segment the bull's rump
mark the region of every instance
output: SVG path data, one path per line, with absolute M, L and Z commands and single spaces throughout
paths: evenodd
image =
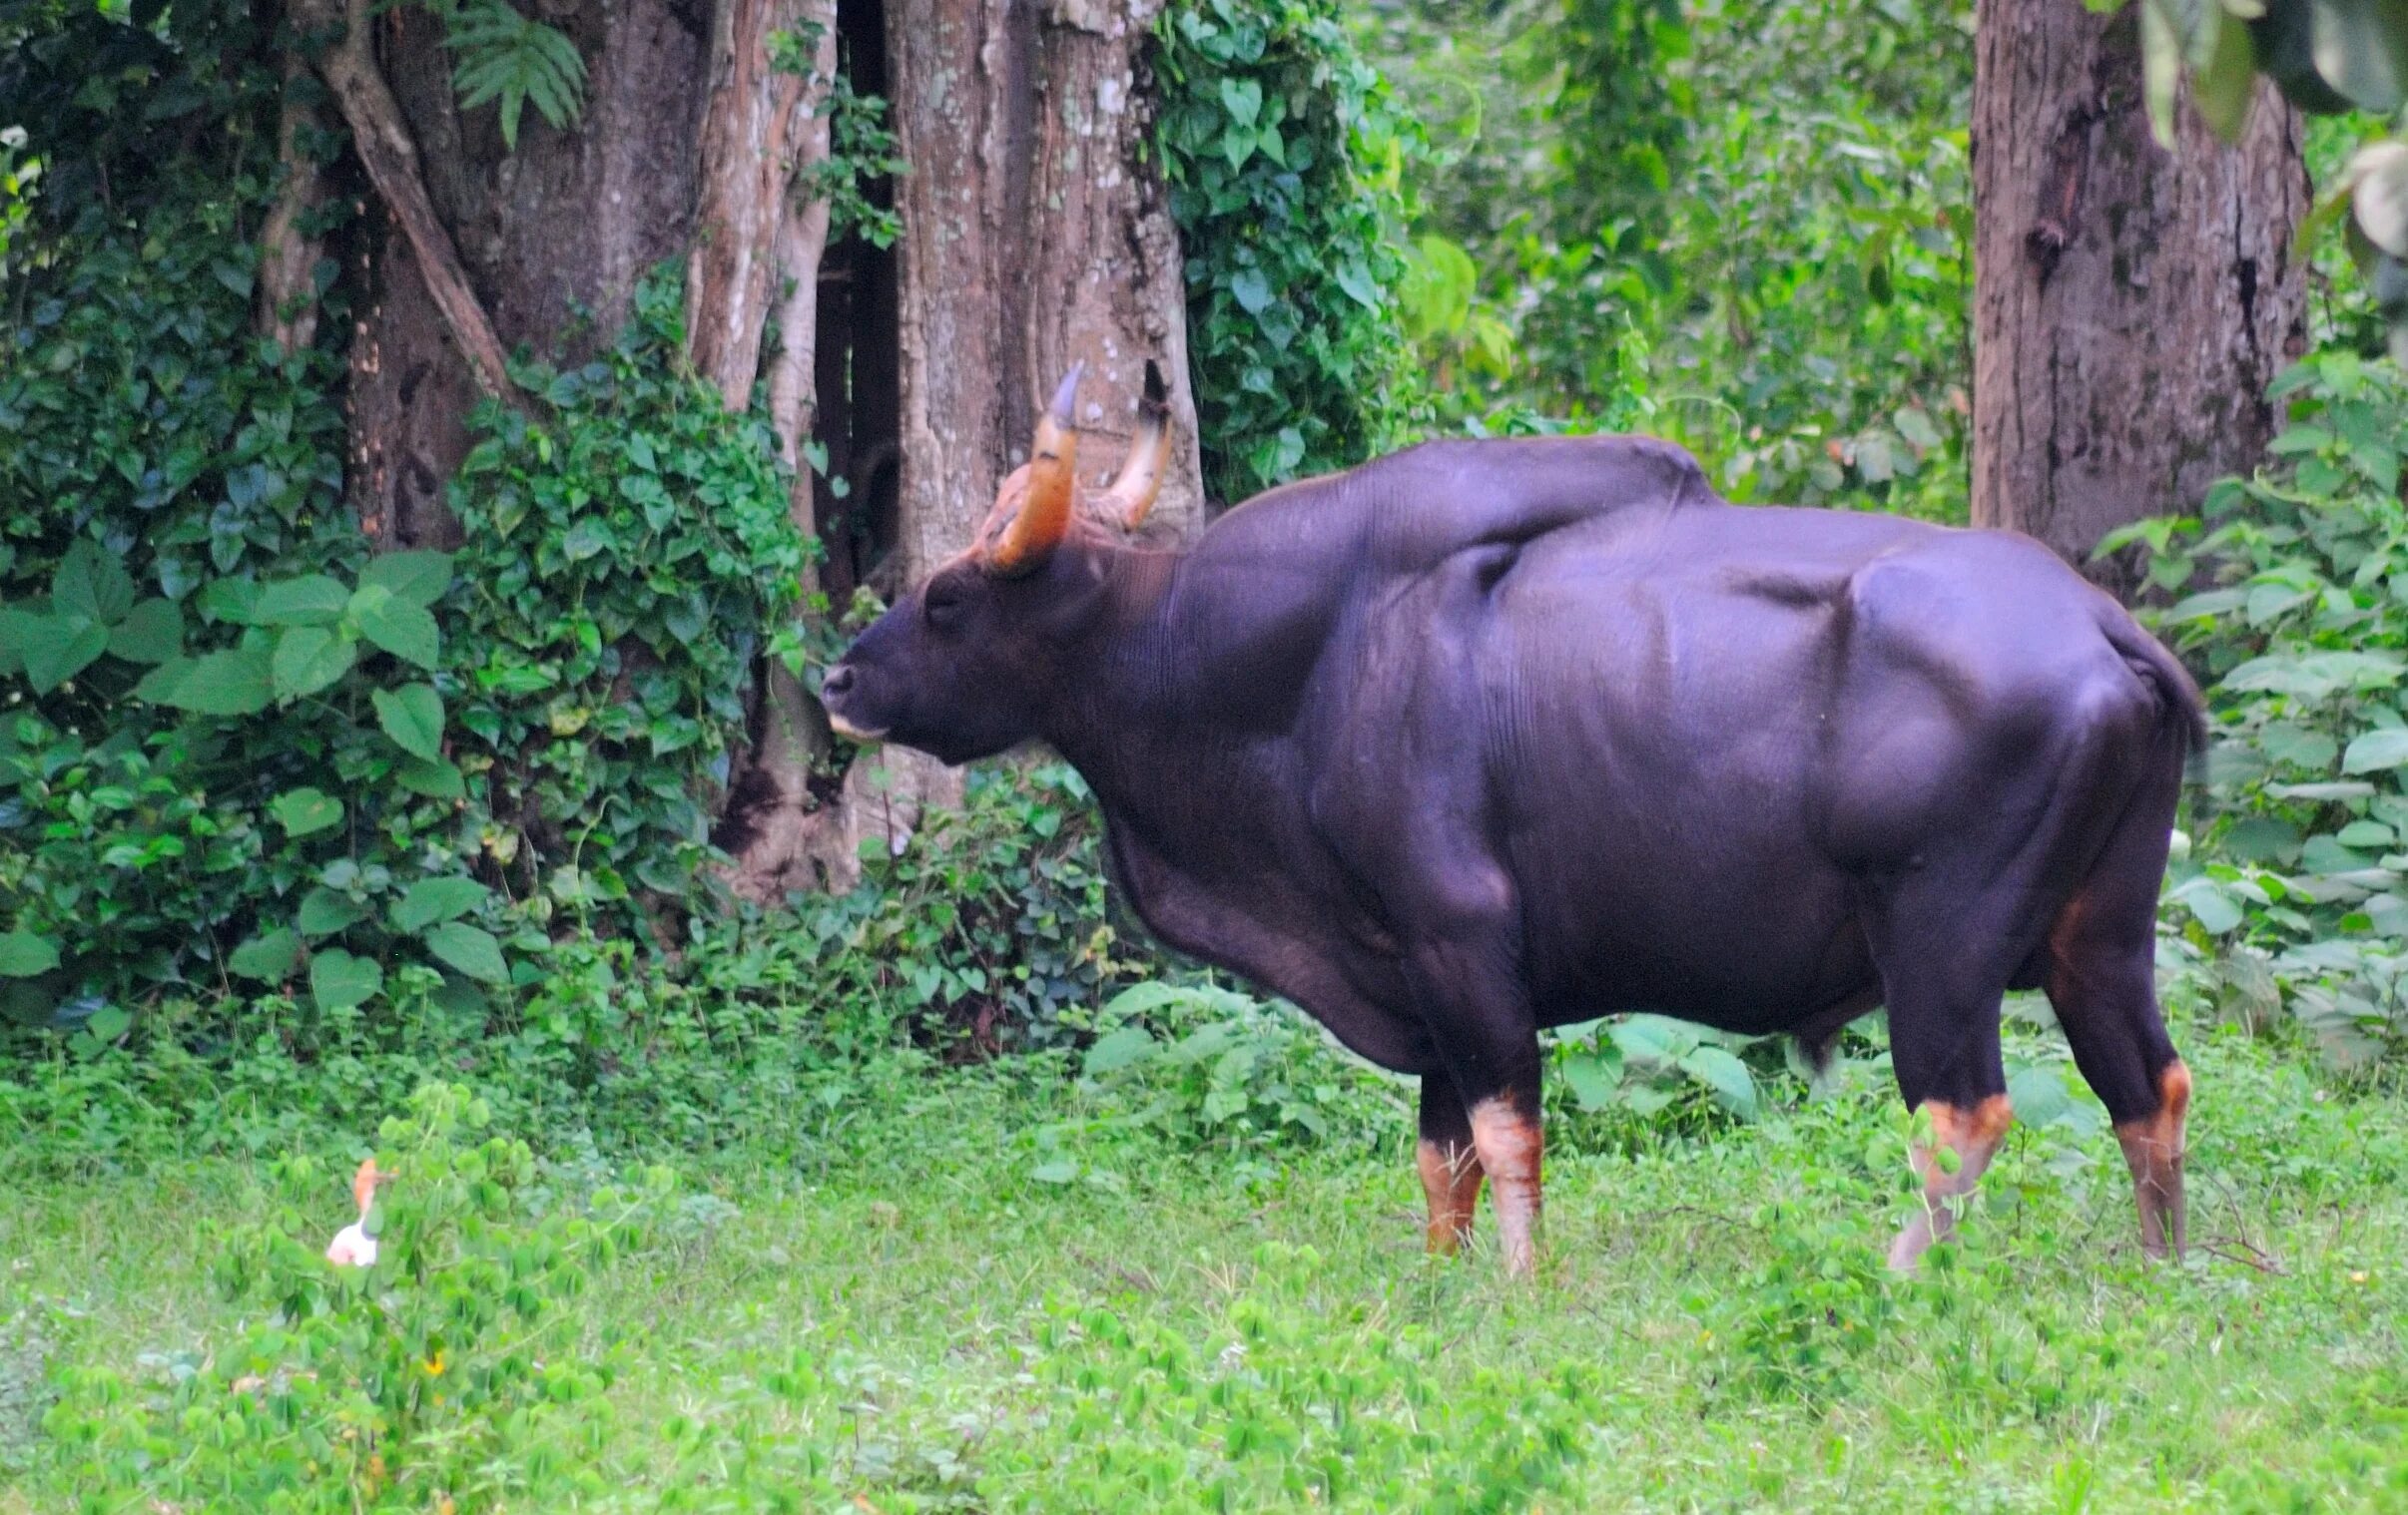
M 1466 676 L 1478 681 L 1490 778 L 1490 840 L 1518 888 L 1525 959 L 1541 1014 L 1553 1022 L 1642 1007 L 1750 1033 L 1795 1027 L 1879 986 L 1855 911 L 1861 881 L 1904 867 L 2004 812 L 2038 812 L 2053 799 L 2054 758 L 2082 739 L 2121 744 L 2132 771 L 2161 757 L 2156 695 L 2102 632 L 2102 617 L 2124 614 L 2051 554 L 2025 539 L 1873 516 L 1709 505 L 1625 513 L 1530 544 L 1491 586 Z

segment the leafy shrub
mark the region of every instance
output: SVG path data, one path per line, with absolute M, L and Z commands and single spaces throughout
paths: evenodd
M 1394 1081 L 1336 1046 L 1301 1010 L 1211 985 L 1155 981 L 1125 989 L 1105 1004 L 1096 1019 L 1096 1038 L 1082 1053 L 1080 1089 L 1104 1106 L 1114 1126 L 1149 1128 L 1191 1143 L 1244 1149 L 1327 1144 L 1374 1148 L 1391 1147 L 1411 1122 L 1410 1108 Z M 1039 1169 L 1039 1177 L 1059 1181 L 1070 1176 L 1060 1160 Z
M 86 1171 L 136 1165 L 167 1151 L 252 1150 L 325 1138 L 399 1102 L 430 1073 L 468 1082 L 518 1129 L 592 1133 L 604 1150 L 791 1148 L 819 1141 L 874 1075 L 886 1089 L 931 1059 L 1075 1046 L 1089 1037 L 1096 1008 L 1115 991 L 1163 968 L 1126 941 L 1109 907 L 1093 817 L 1074 771 L 1051 766 L 977 773 L 962 811 L 934 817 L 901 856 L 876 855 L 853 894 L 802 896 L 788 909 L 698 917 L 674 956 L 587 930 L 510 938 L 528 980 L 506 995 L 467 994 L 441 964 L 396 963 L 374 1003 L 333 1013 L 297 983 L 206 997 L 197 989 L 156 999 L 128 1054 L 88 1028 L 105 1003 L 69 1004 L 86 1029 L 65 1044 L 33 1045 L 0 1076 L 0 1184 L 10 1171 Z M 378 920 L 388 920 L 410 897 L 362 868 L 355 888 L 377 887 Z M 0 935 L 0 966 L 15 945 Z
M 1738 1120 L 1754 1119 L 1761 1104 L 1757 1078 L 1738 1052 L 1751 1046 L 1780 1048 L 1780 1039 L 1737 1037 L 1647 1013 L 1562 1028 L 1554 1033 L 1556 1070 L 1580 1111 L 1594 1113 L 1619 1108 L 1645 1120 L 1685 1100 L 1702 1097 Z
M 1182 0 L 1162 13 L 1154 62 L 1162 96 L 1156 137 L 1184 250 L 1191 355 L 1207 491 L 1234 502 L 1282 481 L 1355 464 L 1391 437 L 1408 408 L 1401 338 L 1388 296 L 1405 271 L 1397 247 L 1406 126 L 1378 73 L 1358 55 L 1339 7 L 1326 0 Z
M 674 269 L 663 268 L 638 286 L 633 319 L 609 351 L 574 370 L 526 369 L 519 380 L 547 403 L 539 417 L 488 399 L 471 418 L 477 437 L 449 491 L 464 534 L 457 587 L 443 609 L 457 631 L 448 665 L 459 685 L 458 744 L 490 816 L 472 843 L 539 922 L 561 909 L 600 913 L 617 930 L 645 926 L 637 891 L 682 899 L 704 878 L 712 798 L 727 782 L 730 748 L 743 739 L 750 669 L 798 605 L 807 542 L 788 518 L 788 488 L 762 420 L 728 415 L 710 390 L 677 370 L 683 297 Z
M 1818 1404 L 1843 1396 L 1855 1385 L 1865 1360 L 1888 1338 L 1896 1312 L 1895 1287 L 1879 1252 L 1864 1245 L 1861 1221 L 1841 1221 L 1825 1206 L 1815 1215 L 1796 1202 L 1784 1200 L 1762 1207 L 1754 1217 L 1754 1236 L 1761 1246 L 1748 1276 L 1698 1301 L 1716 1319 L 1728 1386 L 1750 1396 Z M 1954 1251 L 1943 1247 L 1933 1265 L 1944 1265 Z
M 423 883 L 474 890 L 444 843 L 460 781 L 437 748 L 443 706 L 431 682 L 442 641 L 427 607 L 450 581 L 450 562 L 435 553 L 374 559 L 339 498 L 341 414 L 323 395 L 332 360 L 309 350 L 288 357 L 250 335 L 251 251 L 225 234 L 242 202 L 200 191 L 164 204 L 137 229 L 89 212 L 29 283 L 23 314 L 0 329 L 0 680 L 11 692 L 0 735 L 0 868 L 8 905 L 0 973 L 11 1018 L 119 1036 L 146 1003 L 226 994 L 233 977 L 274 984 L 301 971 L 302 935 L 325 941 L 308 966 L 327 1012 L 346 1010 L 373 993 L 391 935 L 443 934 L 412 949 L 498 977 L 491 937 L 456 919 L 472 902 L 389 933 L 376 906 Z
M 2207 676 L 2216 737 L 2209 769 L 2213 805 L 2190 857 L 2178 858 L 2166 897 L 2184 923 L 2170 947 L 2199 989 L 2237 1019 L 2260 1024 L 2284 1007 L 2337 1059 L 2360 1062 L 2405 1036 L 2402 941 L 2408 938 L 2408 727 L 2399 698 L 2408 663 L 2408 528 L 2397 486 L 2408 440 L 2408 387 L 2390 366 L 2327 350 L 2286 371 L 2272 386 L 2291 418 L 2269 449 L 2275 460 L 2254 478 L 2219 482 L 2194 516 L 2146 521 L 2110 536 L 2102 552 L 2138 542 L 2148 550 L 2150 580 L 2166 592 L 2192 590 L 2152 619 Z
M 919 1021 L 924 1032 L 965 1032 L 981 1051 L 1064 1046 L 1081 1036 L 1084 1019 L 1113 990 L 1152 969 L 1150 949 L 1128 941 L 1110 899 L 1097 821 L 1084 780 L 1065 764 L 999 765 L 973 771 L 960 811 L 936 814 L 901 854 L 877 846 L 866 853 L 863 884 L 848 896 L 799 899 L 791 929 L 824 968 L 815 988 L 827 1003 L 877 1003 Z
M 523 372 L 552 407 L 541 421 L 492 406 L 452 499 L 468 534 L 460 556 L 372 551 L 340 497 L 341 418 L 325 353 L 282 354 L 250 333 L 251 249 L 231 233 L 245 206 L 202 190 L 164 200 L 139 229 L 87 214 L 31 279 L 21 315 L 0 328 L 0 1013 L 107 1043 L 125 1034 L 143 1009 L 177 1005 L 185 1033 L 221 1045 L 244 994 L 305 983 L 316 1024 L 295 1027 L 304 1057 L 341 1041 L 335 1018 L 400 1013 L 387 984 L 401 964 L 426 964 L 460 1005 L 532 976 L 559 911 L 621 930 L 654 925 L 646 905 L 691 898 L 705 886 L 709 806 L 743 727 L 745 674 L 794 607 L 805 544 L 786 517 L 786 484 L 757 422 L 731 423 L 705 388 L 675 374 L 677 287 L 666 274 L 645 282 L 632 328 L 606 355 L 572 373 Z

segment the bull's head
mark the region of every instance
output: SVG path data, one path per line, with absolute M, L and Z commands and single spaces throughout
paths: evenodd
M 1072 413 L 1081 368 L 1073 367 L 1037 425 L 1030 459 L 1006 478 L 976 540 L 881 617 L 827 674 L 821 696 L 836 731 L 858 740 L 885 740 L 924 751 L 951 764 L 991 755 L 1036 737 L 1047 708 L 1079 674 L 1069 658 L 1110 605 L 1109 538 L 1086 523 L 1092 518 L 1124 531 L 1138 527 L 1153 504 L 1170 454 L 1166 394 L 1159 369 L 1149 360 L 1138 434 L 1111 488 L 1087 501 L 1074 477 L 1076 441 Z

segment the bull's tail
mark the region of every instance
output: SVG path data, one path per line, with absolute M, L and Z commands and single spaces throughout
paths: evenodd
M 2204 699 L 2186 668 L 2157 640 L 2116 607 L 2100 616 L 2101 629 L 2111 647 L 2156 695 L 2166 731 L 2171 736 L 2194 783 L 2204 783 L 2209 731 Z

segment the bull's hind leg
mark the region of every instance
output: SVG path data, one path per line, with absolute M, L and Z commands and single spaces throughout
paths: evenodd
M 1428 1206 L 1427 1245 L 1432 1254 L 1453 1255 L 1472 1234 L 1485 1173 L 1478 1154 L 1469 1108 L 1443 1068 L 1423 1074 L 1420 1101 L 1418 1164 Z
M 1926 975 L 1909 972 L 1891 993 L 1892 1062 L 1905 1100 L 1918 1117 L 1910 1157 L 1922 1185 L 1922 1205 L 1894 1240 L 1887 1260 L 1895 1270 L 1912 1271 L 1929 1246 L 1954 1234 L 1962 1202 L 1972 1194 L 2005 1140 L 2014 1113 L 2006 1091 L 1999 1039 L 2000 987 L 1985 988 L 1969 977 L 1952 988 L 1922 982 Z
M 2081 1072 L 2109 1112 L 2131 1175 L 2143 1249 L 2151 1256 L 2180 1255 L 2185 1244 L 2184 1128 L 2192 1081 L 2166 1034 L 2153 985 L 2155 912 L 2177 794 L 2178 769 L 2167 761 L 2163 773 L 2142 783 L 2088 876 L 2059 913 L 2049 933 L 2046 987 Z

